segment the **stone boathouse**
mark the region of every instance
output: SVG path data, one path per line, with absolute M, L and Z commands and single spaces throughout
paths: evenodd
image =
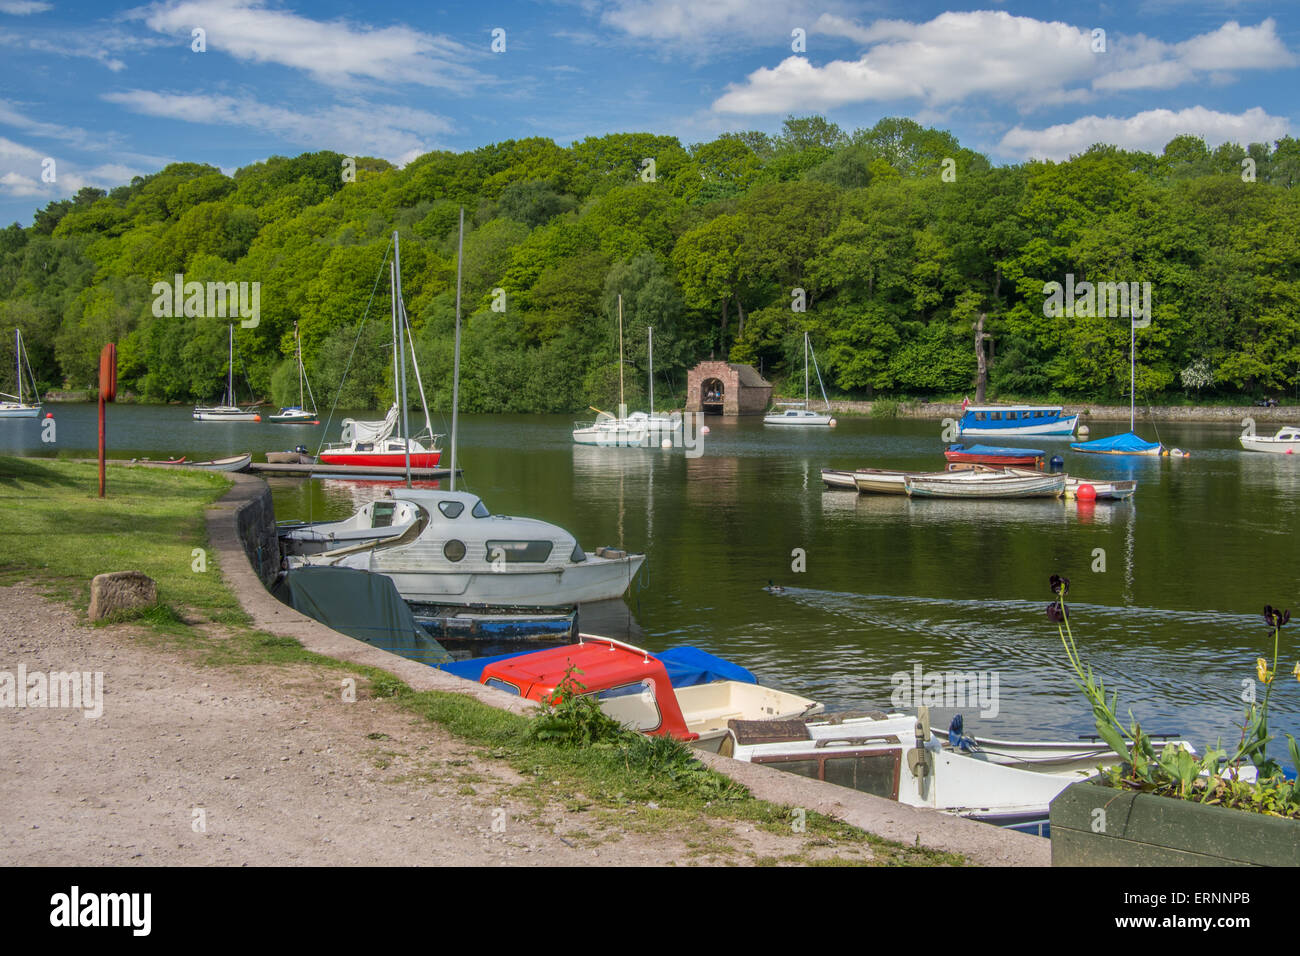
M 765 413 L 771 399 L 772 387 L 752 366 L 721 361 L 704 361 L 688 372 L 686 411 L 733 416 Z

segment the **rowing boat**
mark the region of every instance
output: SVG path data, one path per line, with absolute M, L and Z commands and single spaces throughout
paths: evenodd
M 1026 475 L 953 472 L 930 475 L 908 475 L 904 477 L 905 492 L 912 497 L 978 499 L 982 500 L 1047 497 L 1058 498 L 1064 495 L 1066 480 L 1064 475 L 1042 474 Z

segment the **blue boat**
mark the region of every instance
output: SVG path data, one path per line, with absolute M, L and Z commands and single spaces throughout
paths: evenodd
M 1019 466 L 1033 468 L 1041 468 L 1046 456 L 1044 450 L 1000 446 L 970 445 L 955 444 L 947 448 L 944 453 L 947 461 L 971 464 L 983 464 L 1004 467 Z
M 959 424 L 961 437 L 992 437 L 1013 435 L 1066 437 L 1074 435 L 1078 422 L 1078 414 L 1066 416 L 1062 406 L 1006 405 L 990 406 L 968 406 Z
M 1074 451 L 1097 454 L 1158 456 L 1167 453 L 1160 442 L 1147 442 L 1132 431 L 1123 434 L 1085 442 L 1071 443 L 1070 448 Z

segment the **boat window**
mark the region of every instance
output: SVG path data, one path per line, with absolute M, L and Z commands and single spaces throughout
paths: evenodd
M 816 779 L 820 779 L 820 761 L 816 759 L 802 759 L 791 760 L 776 758 L 769 758 L 756 756 L 752 758 L 752 763 L 778 763 L 781 770 Z
M 987 414 L 983 412 L 978 412 L 974 414 L 977 421 L 983 421 L 987 420 Z
M 892 751 L 880 753 L 826 757 L 823 779 L 827 782 L 883 797 L 896 799 L 896 771 L 899 761 L 899 753 Z
M 444 556 L 450 561 L 454 562 L 458 562 L 464 558 L 466 553 L 466 547 L 463 542 L 455 539 L 451 539 L 446 542 L 443 547 Z
M 464 510 L 463 502 L 447 500 L 449 501 L 443 501 L 438 504 L 439 509 L 443 515 L 451 519 L 457 518 Z
M 1034 417 L 1038 418 L 1042 418 L 1046 414 L 1040 410 L 1034 413 Z
M 498 678 L 490 678 L 484 682 L 487 686 L 495 688 L 519 697 L 520 693 L 518 688 L 511 684 Z
M 486 544 L 486 561 L 496 561 L 499 555 L 506 563 L 543 563 L 548 559 L 553 549 L 554 542 L 545 540 L 488 540 Z
M 1013 411 L 1006 412 L 1006 420 L 1015 420 L 1017 417 L 1017 413 Z
M 576 542 L 570 558 L 571 562 L 576 563 L 580 563 L 586 561 L 586 556 L 579 543 Z
M 1001 412 L 992 412 L 990 418 L 994 421 L 1001 421 Z
M 375 502 L 373 506 L 372 517 L 372 528 L 392 527 L 394 513 L 396 508 L 396 502 Z
M 604 713 L 617 721 L 638 731 L 645 732 L 657 730 L 663 724 L 652 681 L 645 679 L 636 682 L 607 689 L 598 693 L 597 698 Z
M 480 499 L 475 505 L 471 512 L 474 518 L 483 518 L 490 517 L 490 512 Z

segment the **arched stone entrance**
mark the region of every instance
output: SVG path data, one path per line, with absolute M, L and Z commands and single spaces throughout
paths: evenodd
M 706 414 L 723 414 L 725 405 L 726 389 L 724 382 L 720 379 L 715 377 L 705 378 L 701 383 L 699 400 L 701 410 Z

